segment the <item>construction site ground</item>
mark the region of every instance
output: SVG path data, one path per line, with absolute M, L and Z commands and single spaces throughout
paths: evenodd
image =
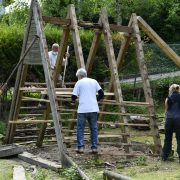
M 75 145 L 67 149 L 69 154 L 69 155 L 92 180 L 98 180 L 103 179 L 103 172 L 105 169 L 115 172 L 121 173 L 132 178 L 136 180 L 150 180 L 154 179 L 161 180 L 180 180 L 180 174 L 179 167 L 180 169 L 180 164 L 178 160 L 177 153 L 175 152 L 173 157 L 171 157 L 169 161 L 164 162 L 158 157 L 153 155 L 153 147 L 148 148 L 146 145 L 150 145 L 152 141 L 151 137 L 144 138 L 139 138 L 135 137 L 134 142 L 142 143 L 141 148 L 135 150 L 141 155 L 135 157 L 127 158 L 118 155 L 122 150 L 118 147 L 107 145 L 102 145 L 99 147 L 99 151 L 98 155 L 92 154 L 88 143 L 87 143 L 84 154 L 79 154 L 75 152 L 76 147 Z M 51 180 L 66 179 L 75 179 L 75 173 L 73 168 L 61 170 L 59 173 L 48 170 L 42 168 L 36 167 L 18 159 L 17 157 L 12 157 L 14 158 L 2 159 L 0 161 L 0 180 L 5 178 L 8 179 L 12 179 L 13 167 L 15 166 L 13 165 L 22 164 L 26 171 L 26 175 L 27 179 L 47 179 Z M 53 144 L 44 144 L 42 148 L 38 148 L 33 145 L 27 146 L 27 151 L 33 154 L 37 155 L 41 157 L 49 160 L 58 162 L 58 150 L 57 145 Z M 176 149 L 176 142 L 174 138 L 173 145 L 173 149 Z M 147 131 L 139 131 L 143 134 L 147 133 Z M 160 135 L 163 142 L 164 135 Z M 116 129 L 112 130 L 115 134 Z M 143 146 L 143 142 L 145 142 Z

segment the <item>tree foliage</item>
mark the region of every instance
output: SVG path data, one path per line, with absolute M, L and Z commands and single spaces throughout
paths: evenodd
M 142 16 L 147 22 L 165 41 L 174 42 L 180 42 L 179 26 L 180 18 L 179 14 L 180 8 L 180 2 L 177 0 L 104 0 L 100 1 L 94 0 L 63 0 L 59 1 L 55 0 L 41 0 L 41 4 L 42 14 L 49 16 L 66 17 L 68 4 L 75 4 L 76 12 L 78 18 L 83 20 L 97 22 L 99 18 L 99 14 L 102 8 L 107 8 L 110 23 L 118 23 L 119 20 L 123 25 L 127 25 L 132 13 Z M 23 34 L 28 15 L 28 5 L 19 1 L 11 12 L 4 15 L 0 20 L 0 55 L 1 71 L 3 75 L 1 79 L 6 77 L 19 58 L 23 39 Z M 105 47 L 101 42 L 98 50 L 92 76 L 103 80 L 105 75 L 109 75 L 108 61 L 105 53 L 100 53 L 105 51 Z M 138 74 L 138 66 L 136 61 L 134 45 L 132 41 L 125 59 L 124 68 L 120 71 L 126 74 Z M 55 42 L 60 42 L 61 31 L 59 31 L 59 27 L 46 25 L 45 28 L 46 36 L 49 47 Z M 89 51 L 93 35 L 93 31 L 85 31 L 81 30 L 81 38 L 85 60 L 86 61 Z M 70 46 L 70 52 L 72 61 L 69 73 L 74 72 L 76 68 L 75 61 L 75 55 L 72 43 L 72 39 L 70 39 L 68 43 Z M 113 35 L 113 40 L 116 58 L 120 47 L 119 33 Z M 150 48 L 145 51 L 146 60 L 150 60 L 153 54 Z M 147 43 L 151 42 L 142 33 L 143 39 Z M 122 16 L 120 20 L 118 19 Z

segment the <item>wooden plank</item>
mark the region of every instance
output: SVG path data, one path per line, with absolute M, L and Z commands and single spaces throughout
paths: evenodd
M 104 170 L 103 175 L 104 179 L 108 179 L 121 180 L 133 180 L 131 178 L 118 173 L 106 170 Z
M 71 21 L 71 30 L 73 41 L 76 58 L 77 66 L 79 68 L 85 68 L 85 66 L 83 54 L 80 38 L 78 27 L 76 16 L 74 4 L 73 6 L 72 4 L 68 6 L 69 13 Z
M 100 42 L 102 31 L 100 30 L 96 30 L 95 33 L 95 35 L 92 42 L 88 57 L 86 65 L 87 75 L 89 75 L 91 73 L 94 61 L 95 61 L 95 56 Z M 99 21 L 100 23 L 100 20 Z
M 19 112 L 19 111 L 21 100 L 22 93 L 20 92 L 19 91 L 19 87 L 24 86 L 25 79 L 27 72 L 27 65 L 25 65 L 21 64 L 18 69 L 17 76 L 16 74 L 16 79 L 14 91 L 11 106 L 9 116 L 9 120 L 15 120 L 17 119 L 17 115 Z M 27 46 L 27 44 L 30 28 L 33 15 L 32 9 L 30 9 L 30 11 L 28 21 L 26 28 L 26 30 L 24 34 L 23 44 L 21 54 L 21 58 L 26 50 Z M 5 143 L 10 144 L 13 142 L 13 138 L 15 131 L 16 127 L 14 125 L 10 124 L 8 124 L 8 125 L 5 138 Z M 32 5 L 32 2 L 31 3 Z
M 57 25 L 61 25 L 70 26 L 71 22 L 71 20 L 69 19 L 65 19 L 57 17 L 54 17 L 42 16 L 44 21 L 47 23 L 49 23 Z M 77 22 L 78 26 L 90 29 L 100 29 L 104 28 L 98 23 L 94 23 L 80 20 L 78 21 Z M 110 24 L 110 29 L 113 31 L 117 31 L 121 32 L 132 33 L 132 28 L 125 26 L 118 25 L 114 24 Z
M 42 99 L 35 98 L 27 97 L 23 96 L 22 99 L 22 101 L 32 101 L 45 102 L 50 102 L 50 100 Z
M 23 91 L 32 92 L 30 91 L 34 92 L 39 91 L 39 92 L 44 91 L 48 90 L 46 89 L 48 88 L 36 87 L 21 87 L 20 90 Z M 55 88 L 56 91 L 61 91 L 72 92 L 73 88 Z
M 9 121 L 10 124 L 31 124 L 46 123 L 50 123 L 54 121 L 52 120 L 31 120 L 27 121 L 29 120 L 25 121 L 23 120 L 19 120 L 17 121 Z M 100 124 L 113 125 L 128 126 L 134 126 L 134 127 L 138 126 L 145 127 L 149 127 L 149 125 L 147 124 L 141 124 L 125 123 L 117 123 L 107 122 L 99 121 L 96 123 Z M 68 123 L 68 121 L 72 122 L 76 122 L 76 120 L 70 119 L 72 120 L 67 120 Z M 63 122 L 65 122 L 64 120 Z
M 119 72 L 122 67 L 124 61 L 125 55 L 127 51 L 129 45 L 130 37 L 131 36 L 126 36 L 124 33 L 123 37 L 124 37 L 122 41 L 121 40 L 121 44 L 122 42 L 121 47 L 118 54 L 117 61 L 117 66 Z M 113 86 L 113 77 L 111 76 L 110 82 L 108 88 L 108 92 L 112 92 L 114 91 Z M 101 110 L 104 111 L 105 111 L 107 107 L 106 105 L 102 105 Z M 104 116 L 103 114 L 100 114 L 98 119 L 101 120 L 105 117 Z M 128 27 L 130 27 L 132 23 L 132 17 L 129 22 Z M 106 97 L 105 96 L 105 100 L 107 100 L 111 98 L 110 96 Z
M 141 76 L 143 83 L 143 88 L 146 101 L 147 103 L 148 101 L 150 105 L 148 108 L 150 116 L 151 114 L 150 121 L 150 125 L 153 136 L 154 143 L 155 145 L 155 149 L 157 154 L 160 154 L 162 149 L 161 144 L 161 142 L 156 122 L 156 118 L 155 113 L 154 104 L 151 91 L 150 84 L 148 76 L 147 69 L 146 65 L 145 65 L 143 48 L 140 34 L 140 30 L 139 30 L 137 17 L 135 13 L 133 13 L 132 16 L 133 21 L 132 25 L 134 33 L 134 37 L 136 52 L 138 63 L 139 68 L 140 70 Z
M 63 143 L 62 128 L 59 122 L 61 119 L 59 114 L 57 111 L 58 104 L 56 100 L 56 97 L 54 88 L 55 88 L 51 78 L 51 73 L 50 71 L 48 61 L 49 63 L 48 49 L 46 41 L 44 32 L 43 31 L 43 22 L 41 14 L 39 5 L 37 1 L 32 1 L 34 2 L 34 6 L 32 6 L 37 30 L 38 30 L 38 34 L 40 38 L 39 40 L 40 44 L 40 50 L 42 58 L 42 61 L 45 77 L 48 89 L 48 93 L 52 115 L 55 129 L 57 142 L 58 146 L 58 156 L 63 166 L 67 166 L 67 162 L 65 158 L 65 154 L 66 150 L 64 145 Z
M 142 19 L 143 18 L 139 16 L 137 17 L 138 23 L 139 25 L 142 30 L 154 41 L 167 56 L 178 66 L 180 67 L 180 57 L 169 47 L 157 33 Z
M 112 40 L 112 38 L 109 25 L 107 13 L 105 9 L 103 9 L 100 14 L 101 20 L 103 27 L 104 36 L 106 48 L 107 56 L 108 56 L 108 60 L 111 72 L 111 75 L 113 79 L 113 82 L 115 94 L 116 99 L 118 103 L 122 103 L 123 101 L 121 88 L 119 78 L 117 66 L 115 58 L 113 45 Z M 122 128 L 123 133 L 128 133 L 129 130 L 128 127 L 123 127 L 125 128 Z M 132 148 L 130 147 L 126 148 L 125 147 L 125 151 L 128 153 L 130 153 L 132 152 Z M 121 106 L 120 105 L 119 109 L 121 113 L 125 113 L 125 108 Z M 124 137 L 123 140 L 126 143 L 130 143 L 130 141 L 128 137 Z M 129 122 L 128 121 L 126 117 L 123 117 L 124 124 L 125 123 Z M 119 118 L 122 122 L 121 117 L 119 117 Z
M 111 112 L 101 111 L 97 113 L 100 114 L 114 115 L 129 116 L 138 116 L 147 117 L 151 117 L 154 115 L 145 114 L 131 113 L 127 113 L 115 112 Z M 75 112 L 78 110 L 74 109 L 66 109 L 63 108 L 59 109 L 59 111 L 64 111 Z
M 64 25 L 69 26 L 71 22 L 71 20 L 70 19 L 66 19 L 57 17 L 54 17 L 42 16 L 42 18 L 44 22 L 56 25 Z
M 58 170 L 62 169 L 62 165 L 58 163 L 51 161 L 42 158 L 27 152 L 25 152 L 23 153 L 18 155 L 19 158 L 24 161 L 33 165 L 35 165 L 39 166 L 43 168 L 50 169 L 56 171 L 60 171 Z
M 32 124 L 45 123 L 50 123 L 54 121 L 52 120 L 19 120 L 15 121 L 9 121 L 10 124 Z
M 139 102 L 133 102 L 131 101 L 127 102 L 123 101 L 123 103 L 118 103 L 115 101 L 108 101 L 104 100 L 104 101 L 99 102 L 99 104 L 105 104 L 114 105 L 129 106 L 136 106 L 134 107 L 139 106 L 144 106 L 142 107 L 147 106 L 145 107 L 149 106 L 149 103 L 144 102 L 146 103 L 141 102 L 143 103 Z
M 59 95 L 72 95 L 72 92 L 66 92 L 56 91 L 56 93 L 57 97 Z M 104 95 L 107 96 L 114 96 L 114 93 L 106 92 L 104 92 Z
M 23 166 L 20 165 L 16 166 L 18 165 L 14 166 L 13 171 L 13 180 L 26 180 L 25 174 L 25 170 Z
M 44 114 L 19 114 L 18 117 L 22 117 L 35 116 L 42 116 Z
M 25 149 L 24 147 L 16 144 L 10 144 L 8 145 L 1 145 L 0 148 L 0 158 L 5 157 L 6 157 L 19 154 L 23 152 Z

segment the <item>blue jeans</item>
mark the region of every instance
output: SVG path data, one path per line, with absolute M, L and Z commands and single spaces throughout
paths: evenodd
M 84 148 L 84 130 L 86 122 L 87 119 L 88 121 L 91 133 L 91 149 L 97 149 L 98 137 L 97 119 L 97 112 L 91 112 L 89 113 L 78 113 L 77 116 L 77 144 L 78 148 Z

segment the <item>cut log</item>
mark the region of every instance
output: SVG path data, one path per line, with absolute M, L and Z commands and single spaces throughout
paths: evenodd
M 5 157 L 16 155 L 21 153 L 26 150 L 25 149 L 23 146 L 22 146 L 15 144 L 12 144 L 8 145 L 4 145 L 0 146 L 0 158 Z
M 103 172 L 104 179 L 106 180 L 107 179 L 122 180 L 132 180 L 132 179 L 128 177 L 121 174 L 106 170 Z

